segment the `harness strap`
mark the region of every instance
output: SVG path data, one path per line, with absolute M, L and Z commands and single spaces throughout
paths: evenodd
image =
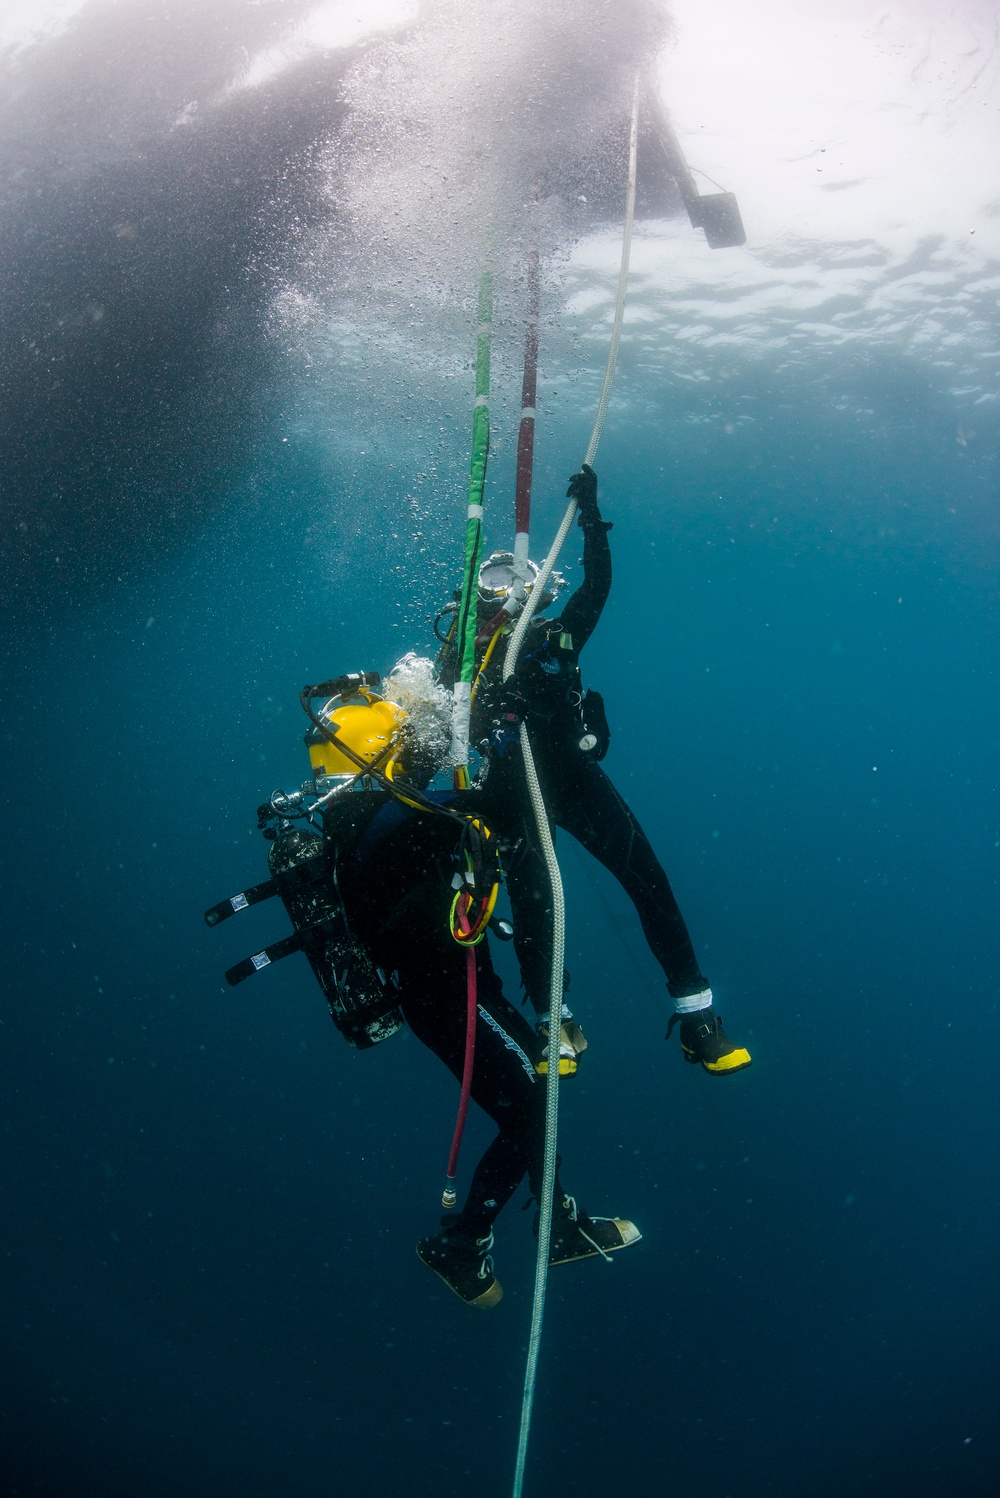
M 299 885 L 310 883 L 322 876 L 325 856 L 321 841 L 317 839 L 317 850 L 287 869 L 274 875 L 268 880 L 246 889 L 212 907 L 203 914 L 207 925 L 213 927 L 242 910 L 263 902 Z
M 308 952 L 318 946 L 322 939 L 344 931 L 348 935 L 345 915 L 340 911 L 300 928 L 290 935 L 243 960 L 225 973 L 226 980 L 232 987 L 269 965 L 301 950 Z
M 212 907 L 203 914 L 207 925 L 213 927 L 242 910 L 267 900 L 278 894 L 279 888 L 276 879 L 270 879 L 242 891 Z
M 306 931 L 292 933 L 293 934 L 244 959 L 226 971 L 225 978 L 229 986 L 235 986 L 264 968 L 304 948 Z M 317 928 L 306 928 L 313 931 Z

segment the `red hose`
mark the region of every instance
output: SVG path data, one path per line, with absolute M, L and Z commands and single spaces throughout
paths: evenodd
M 475 946 L 468 946 L 466 950 L 467 972 L 467 1010 L 465 1052 L 459 1106 L 447 1166 L 447 1178 L 449 1185 L 455 1180 L 460 1149 L 469 1106 L 474 1065 L 476 1020 L 477 1016 L 477 972 Z M 460 909 L 458 916 L 461 929 L 466 932 L 470 929 L 466 915 Z
M 515 496 L 515 532 L 528 534 L 530 527 L 530 504 L 531 500 L 537 369 L 539 301 L 538 249 L 533 248 L 529 251 L 527 273 L 528 297 L 522 389 L 522 411 L 518 439 Z
M 527 311 L 522 388 L 522 412 L 518 438 L 515 495 L 515 532 L 526 534 L 529 530 L 532 480 L 537 370 L 539 304 L 539 258 L 537 246 L 529 251 L 527 270 Z M 467 1011 L 465 1051 L 460 1099 L 447 1167 L 447 1184 L 442 1203 L 447 1206 L 455 1205 L 455 1194 L 451 1186 L 456 1177 L 458 1160 L 469 1105 L 474 1065 L 477 1006 L 477 974 L 475 948 L 471 945 L 466 948 L 467 972 Z M 507 617 L 501 609 L 479 635 L 477 644 L 487 639 Z M 471 928 L 460 900 L 456 913 L 461 931 L 467 934 Z

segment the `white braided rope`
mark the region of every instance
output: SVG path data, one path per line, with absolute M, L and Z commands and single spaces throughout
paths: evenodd
M 551 1236 L 553 1198 L 557 1165 L 559 1067 L 558 1054 L 564 992 L 565 911 L 563 885 L 525 723 L 520 724 L 520 737 L 527 784 L 536 822 L 539 841 L 551 883 L 553 907 L 553 943 L 549 1021 L 549 1060 L 546 1091 L 546 1116 L 543 1173 L 539 1210 L 538 1243 L 531 1325 L 525 1375 L 517 1458 L 512 1498 L 521 1498 L 540 1350 Z M 635 201 L 639 84 L 637 76 L 633 92 L 626 213 L 614 324 L 603 388 L 585 460 L 591 466 L 598 447 L 611 392 L 623 319 Z M 524 636 L 577 512 L 576 500 L 571 500 L 553 543 L 515 627 L 506 652 L 503 679 L 508 680 L 514 673 Z

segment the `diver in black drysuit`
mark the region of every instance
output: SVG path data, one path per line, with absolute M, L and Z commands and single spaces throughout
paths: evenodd
M 539 1015 L 548 1015 L 551 978 L 552 926 L 551 888 L 538 841 L 534 815 L 527 798 L 518 724 L 525 721 L 550 822 L 570 833 L 618 879 L 636 907 L 649 947 L 662 968 L 676 1011 L 667 1034 L 679 1019 L 685 1058 L 718 1075 L 750 1065 L 750 1054 L 727 1039 L 712 1008 L 712 993 L 698 963 L 686 925 L 665 873 L 636 817 L 599 764 L 611 741 L 601 697 L 583 690 L 578 657 L 598 622 L 611 588 L 610 524 L 600 517 L 595 473 L 586 465 L 570 481 L 568 496 L 577 499 L 584 538 L 583 581 L 554 620 L 532 619 L 512 680 L 503 684 L 501 666 L 491 663 L 480 682 L 473 705 L 471 736 L 485 751 L 484 795 L 500 832 L 516 845 L 506 869 L 513 916 L 516 949 L 526 994 Z
M 449 909 L 453 896 L 449 853 L 455 841 L 452 823 L 390 801 L 373 817 L 340 881 L 351 924 L 381 968 L 398 973 L 399 1006 L 410 1029 L 462 1080 L 466 1023 L 466 953 L 450 935 Z M 534 1192 L 541 1187 L 534 1168 L 540 1160 L 544 1125 L 544 1086 L 536 1085 L 537 1036 L 525 1018 L 505 999 L 485 941 L 476 946 L 478 1023 L 472 1097 L 496 1122 L 500 1132 L 478 1164 L 463 1215 L 481 1237 L 527 1172 Z
M 353 931 L 365 943 L 378 967 L 397 974 L 398 1005 L 409 1028 L 462 1081 L 467 1011 L 467 953 L 451 936 L 454 823 L 386 798 L 339 867 L 338 882 Z M 526 1175 L 536 1200 L 541 1195 L 545 1118 L 545 1082 L 537 1073 L 539 1038 L 521 1013 L 506 1000 L 484 939 L 476 948 L 477 1017 L 471 1097 L 497 1125 L 498 1133 L 477 1164 L 462 1211 L 442 1218 L 442 1231 L 417 1243 L 417 1254 L 468 1304 L 487 1309 L 502 1297 L 490 1256 L 493 1222 Z M 550 1263 L 568 1262 L 628 1246 L 640 1237 L 633 1223 L 617 1218 L 587 1217 L 556 1179 Z

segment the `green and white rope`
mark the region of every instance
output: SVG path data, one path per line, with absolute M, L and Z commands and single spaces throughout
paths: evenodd
M 473 437 L 468 490 L 464 567 L 455 642 L 457 668 L 454 686 L 454 702 L 450 759 L 460 780 L 465 776 L 468 757 L 471 687 L 475 672 L 475 643 L 477 631 L 477 590 L 483 531 L 483 497 L 490 436 L 489 402 L 492 307 L 492 278 L 489 271 L 483 271 L 479 286 L 475 399 L 473 409 Z

